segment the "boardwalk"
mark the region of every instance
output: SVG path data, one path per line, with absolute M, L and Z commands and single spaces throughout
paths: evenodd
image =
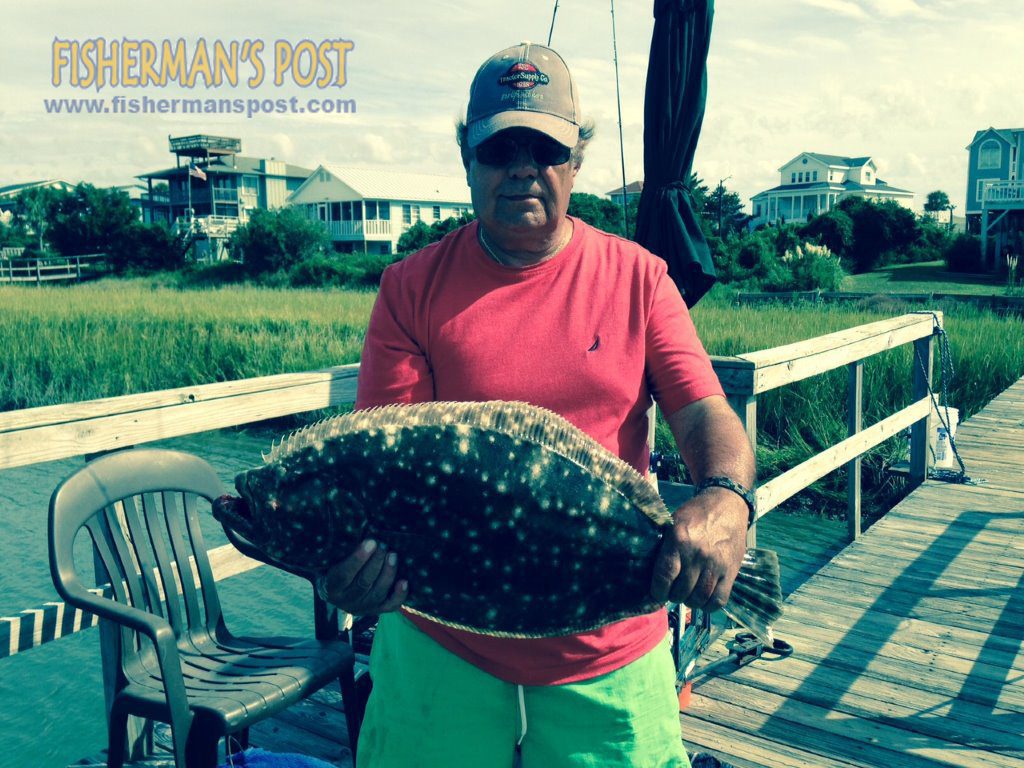
M 955 486 L 929 480 L 789 597 L 786 614 L 776 633 L 796 648 L 791 659 L 758 662 L 695 683 L 691 705 L 681 717 L 683 734 L 692 748 L 709 751 L 737 766 L 847 767 L 854 766 L 921 768 L 935 766 L 1024 767 L 1024 472 L 1024 382 L 1023 378 L 959 428 L 958 445 L 976 486 Z

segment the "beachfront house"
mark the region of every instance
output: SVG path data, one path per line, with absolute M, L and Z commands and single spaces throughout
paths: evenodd
M 810 215 L 815 215 L 829 211 L 844 197 L 857 196 L 876 201 L 893 200 L 907 207 L 912 207 L 914 193 L 891 185 L 878 177 L 877 163 L 870 157 L 848 157 L 808 152 L 803 152 L 779 168 L 781 183 L 752 197 L 752 226 L 783 221 L 804 220 Z
M 340 252 L 360 252 L 382 254 L 396 253 L 398 240 L 404 232 L 417 222 L 432 224 L 452 217 L 457 218 L 472 211 L 470 195 L 465 177 L 414 173 L 376 168 L 360 168 L 331 164 L 321 164 L 288 198 L 288 204 L 304 209 L 309 218 L 320 221 L 328 228 L 335 249 Z
M 1001 257 L 1008 249 L 1020 253 L 1024 248 L 1024 128 L 999 129 L 991 128 L 977 131 L 968 147 L 968 180 L 966 194 L 966 212 L 968 232 L 982 235 L 983 263 L 990 268 L 1001 266 Z M 990 237 L 994 247 L 985 249 Z
M 620 186 L 605 193 L 607 197 L 620 206 L 627 205 L 631 202 L 640 198 L 643 188 L 643 180 L 639 180 L 628 183 L 624 188 Z
M 144 222 L 166 222 L 180 231 L 191 231 L 195 258 L 202 260 L 217 260 L 227 257 L 225 246 L 229 235 L 247 221 L 252 210 L 283 207 L 289 195 L 303 183 L 311 173 L 311 169 L 290 164 L 278 160 L 241 156 L 241 139 L 200 134 L 169 138 L 169 150 L 175 157 L 175 167 L 143 173 L 136 176 L 148 184 L 141 201 Z

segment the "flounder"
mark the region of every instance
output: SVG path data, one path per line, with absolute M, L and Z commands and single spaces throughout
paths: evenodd
M 436 402 L 375 408 L 331 418 L 295 432 L 271 448 L 263 466 L 238 474 L 235 485 L 243 500 L 216 504 L 213 512 L 232 540 L 243 539 L 265 560 L 298 573 L 322 573 L 370 537 L 399 554 L 400 576 L 410 583 L 405 609 L 452 627 L 499 637 L 532 638 L 579 633 L 662 607 L 649 594 L 654 564 L 673 517 L 651 484 L 635 470 L 558 414 L 528 404 L 503 402 Z M 734 620 L 770 641 L 770 624 L 782 613 L 777 560 L 773 551 L 748 550 L 725 611 Z

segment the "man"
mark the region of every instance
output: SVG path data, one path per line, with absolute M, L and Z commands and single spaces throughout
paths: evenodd
M 753 457 L 743 429 L 728 405 L 664 262 L 633 243 L 601 232 L 566 214 L 570 194 L 591 130 L 580 122 L 578 92 L 563 59 L 550 48 L 525 43 L 497 53 L 480 67 L 471 87 L 466 124 L 459 126 L 458 135 L 477 220 L 386 270 L 370 322 L 362 359 L 357 407 L 436 400 L 520 400 L 557 411 L 643 473 L 649 462 L 646 413 L 653 396 L 659 403 L 693 477 L 711 483 L 675 513 L 674 534 L 666 539 L 652 578 L 652 595 L 696 607 L 719 607 L 726 602 L 742 558 L 750 513 L 742 494 L 754 481 Z M 370 661 L 374 686 L 360 739 L 359 766 L 588 766 L 685 766 L 664 610 L 574 636 L 528 640 L 493 638 L 453 629 L 398 611 L 410 587 L 401 574 L 401 554 L 368 542 L 329 573 L 325 586 L 330 600 L 351 613 L 382 613 Z

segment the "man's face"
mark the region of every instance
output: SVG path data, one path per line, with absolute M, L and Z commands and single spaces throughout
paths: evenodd
M 539 243 L 556 233 L 565 217 L 574 180 L 578 167 L 572 159 L 557 165 L 545 165 L 533 157 L 539 155 L 544 159 L 544 147 L 531 148 L 531 143 L 553 141 L 543 134 L 529 129 L 513 128 L 498 133 L 486 141 L 511 139 L 518 145 L 511 160 L 504 164 L 487 164 L 478 160 L 476 151 L 472 151 L 467 177 L 475 212 L 488 234 L 504 242 L 505 246 L 529 247 L 534 239 Z

